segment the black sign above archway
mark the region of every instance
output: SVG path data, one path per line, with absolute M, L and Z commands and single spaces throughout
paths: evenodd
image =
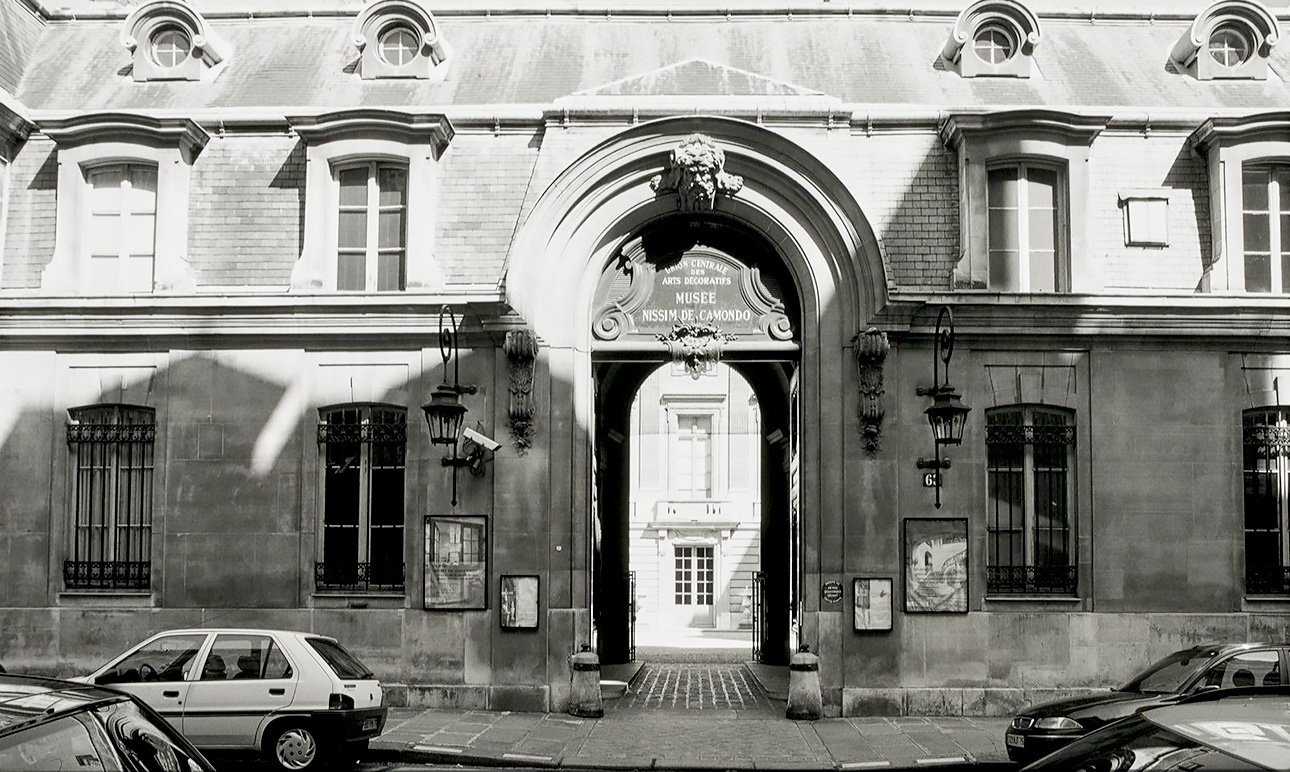
M 764 282 L 759 260 L 737 258 L 727 229 L 697 226 L 676 232 L 638 237 L 624 245 L 617 261 L 603 275 L 597 291 L 593 335 L 599 341 L 666 343 L 675 360 L 682 361 L 696 377 L 718 360 L 725 343 L 792 342 L 795 331 L 787 308 L 779 296 L 779 281 Z

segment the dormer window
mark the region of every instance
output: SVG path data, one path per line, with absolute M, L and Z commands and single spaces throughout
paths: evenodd
M 136 81 L 173 80 L 211 80 L 218 76 L 227 62 L 231 49 L 207 24 L 203 17 L 183 0 L 152 0 L 137 7 L 126 19 L 121 30 L 121 42 L 134 58 L 130 76 Z
M 184 31 L 176 27 L 166 27 L 159 30 L 153 35 L 152 42 L 153 58 L 160 67 L 167 69 L 175 68 L 187 60 L 191 51 L 191 39 Z
M 1209 195 L 1216 220 L 1211 230 L 1213 260 L 1207 266 L 1202 286 L 1205 291 L 1263 293 L 1290 295 L 1290 114 L 1277 111 L 1238 117 L 1214 117 L 1204 123 L 1189 138 L 1190 145 L 1205 156 L 1208 169 Z
M 1256 0 L 1218 0 L 1199 14 L 1171 52 L 1171 58 L 1176 68 L 1201 80 L 1226 79 L 1266 79 L 1268 70 L 1267 60 L 1271 50 L 1280 37 L 1276 17 Z
M 46 291 L 97 296 L 160 292 L 192 292 L 196 278 L 187 259 L 191 167 L 208 140 L 206 132 L 189 118 L 159 118 L 123 113 L 94 113 L 40 121 L 39 129 L 57 145 L 57 187 L 54 255 L 42 272 L 41 285 Z
M 1210 55 L 1221 67 L 1230 68 L 1238 67 L 1248 61 L 1252 53 L 1254 45 L 1247 31 L 1238 24 L 1222 24 L 1209 35 L 1208 50 Z
M 1012 110 L 993 113 L 964 113 L 950 116 L 940 130 L 946 145 L 957 153 L 962 174 L 960 189 L 960 223 L 963 254 L 953 273 L 953 289 L 1014 293 L 1089 293 L 1101 289 L 1090 249 L 1090 182 L 1088 170 L 1091 143 L 1109 122 L 1109 116 L 1077 114 L 1046 110 Z
M 447 66 L 448 50 L 434 19 L 418 0 L 373 0 L 357 17 L 353 31 L 353 41 L 359 52 L 358 72 L 364 80 L 390 78 L 442 79 Z
M 977 33 L 974 40 L 974 52 L 982 61 L 990 65 L 999 65 L 1011 59 L 1017 51 L 1017 44 L 1010 31 L 1000 25 L 991 24 L 983 26 Z
M 385 292 L 416 291 L 442 287 L 444 280 L 439 262 L 434 259 L 437 163 L 453 135 L 452 125 L 442 114 L 369 109 L 356 109 L 318 115 L 288 116 L 291 125 L 306 147 L 305 237 L 301 257 L 292 276 L 293 291 Z
M 382 60 L 394 67 L 402 67 L 412 62 L 418 52 L 417 37 L 408 27 L 401 25 L 393 25 L 381 34 L 379 48 Z
M 1031 73 L 1031 55 L 1041 36 L 1037 17 L 1015 0 L 980 0 L 964 10 L 957 19 L 950 37 L 942 51 L 944 60 L 963 77 L 1001 76 L 1027 78 Z

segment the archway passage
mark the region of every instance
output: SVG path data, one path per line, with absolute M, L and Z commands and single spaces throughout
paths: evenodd
M 747 641 L 739 659 L 779 665 L 787 662 L 797 624 L 800 528 L 791 499 L 795 489 L 793 387 L 797 370 L 797 303 L 785 270 L 764 242 L 741 226 L 711 218 L 671 217 L 629 240 L 603 273 L 596 297 L 592 361 L 594 390 L 593 617 L 602 665 L 632 661 L 638 632 L 695 635 L 726 630 Z M 694 652 L 695 661 L 712 660 L 701 652 Z

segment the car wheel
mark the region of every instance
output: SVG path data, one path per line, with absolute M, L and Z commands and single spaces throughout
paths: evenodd
M 321 742 L 313 729 L 305 724 L 283 724 L 276 728 L 267 739 L 264 748 L 266 757 L 277 769 L 298 772 L 318 769 L 322 766 L 324 754 Z

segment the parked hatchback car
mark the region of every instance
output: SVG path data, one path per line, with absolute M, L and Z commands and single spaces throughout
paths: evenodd
M 120 689 L 141 698 L 182 732 L 195 746 L 205 749 L 257 751 L 280 769 L 310 770 L 331 759 L 358 756 L 384 727 L 387 713 L 380 684 L 371 671 L 332 637 L 292 631 L 232 628 L 171 630 L 156 634 L 79 680 Z
M 1260 695 L 1261 686 L 1232 693 L 1218 692 L 1187 697 L 1182 703 L 1156 707 L 1112 723 L 1025 767 L 1023 772 L 1241 772 L 1255 771 L 1290 772 L 1290 691 L 1283 687 Z
M 211 764 L 161 717 L 136 698 L 121 692 L 69 681 L 32 676 L 0 675 L 0 770 L 7 772 L 41 772 L 78 769 L 121 770 L 128 772 L 216 772 Z
M 1173 703 L 1204 690 L 1285 685 L 1287 644 L 1242 643 L 1238 644 L 1207 644 L 1177 651 L 1156 662 L 1118 689 L 1105 693 L 1049 702 L 1028 707 L 1015 716 L 1005 734 L 1005 742 L 1010 759 L 1023 763 L 1033 760 L 1064 746 L 1100 727 L 1144 709 Z

